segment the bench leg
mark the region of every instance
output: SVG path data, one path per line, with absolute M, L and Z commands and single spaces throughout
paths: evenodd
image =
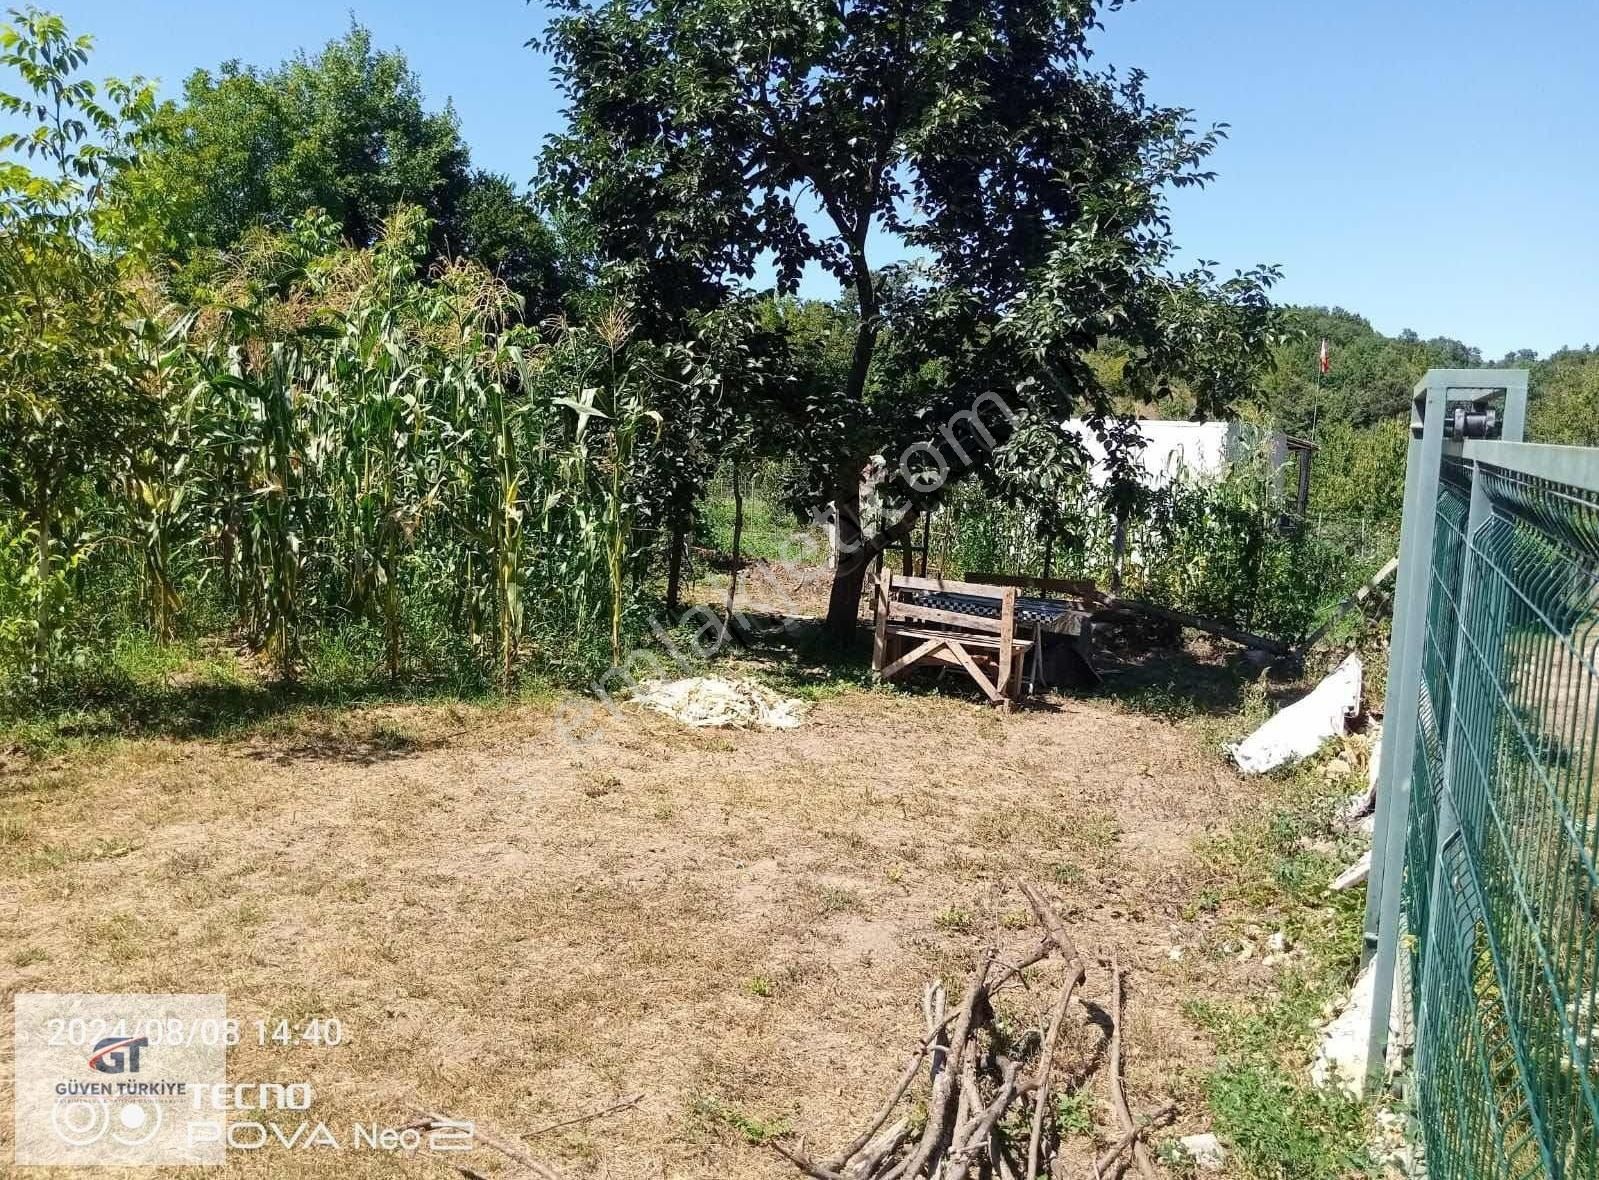
M 1005 708 L 1007 712 L 1013 712 L 1019 704 L 1022 694 L 1024 666 L 1024 661 L 1016 661 L 1013 667 L 1009 684 L 1005 685 Z

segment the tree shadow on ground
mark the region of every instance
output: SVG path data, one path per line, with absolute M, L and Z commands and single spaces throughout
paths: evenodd
M 0 719 L 0 753 L 33 754 L 64 744 L 119 738 L 156 738 L 190 740 L 241 735 L 294 720 L 293 732 L 272 733 L 280 753 L 327 760 L 374 762 L 411 753 L 418 747 L 414 738 L 379 723 L 366 728 L 371 732 L 348 732 L 337 726 L 317 726 L 322 714 L 349 707 L 384 703 L 465 700 L 482 694 L 464 693 L 454 686 L 411 686 L 398 689 L 381 682 L 327 686 L 258 681 L 197 681 L 147 684 L 109 682 L 23 703 Z
M 1096 662 L 1104 680 L 1093 695 L 1117 701 L 1134 711 L 1174 720 L 1198 716 L 1226 716 L 1239 712 L 1252 685 L 1263 685 L 1265 700 L 1272 709 L 1300 695 L 1305 685 L 1297 668 L 1259 662 L 1247 651 L 1224 645 L 1192 642 L 1145 648 L 1127 647 L 1096 652 Z
M 752 630 L 733 639 L 722 654 L 734 671 L 748 664 L 750 671 L 760 674 L 775 690 L 814 700 L 848 689 L 868 686 L 871 682 L 870 647 L 862 631 L 852 643 L 840 646 L 827 635 L 820 620 L 745 611 Z

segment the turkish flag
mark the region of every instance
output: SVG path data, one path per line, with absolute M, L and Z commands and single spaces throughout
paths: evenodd
M 1330 358 L 1329 345 L 1327 340 L 1323 338 L 1320 345 L 1319 360 L 1319 369 L 1322 375 L 1328 374 L 1330 367 Z

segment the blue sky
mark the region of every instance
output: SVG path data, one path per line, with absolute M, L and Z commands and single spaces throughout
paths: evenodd
M 1340 305 L 1368 316 L 1380 330 L 1456 336 L 1496 357 L 1515 347 L 1549 350 L 1599 340 L 1599 4 L 1592 0 L 1338 0 L 1140 0 L 1107 17 L 1098 60 L 1145 69 L 1156 99 L 1194 108 L 1199 119 L 1231 123 L 1231 138 L 1215 158 L 1216 185 L 1175 197 L 1175 228 L 1185 251 L 1232 268 L 1262 261 L 1284 266 L 1280 300 Z M 544 59 L 522 45 L 542 28 L 542 8 L 515 0 L 356 0 L 349 5 L 301 0 L 43 0 L 99 42 L 91 73 L 158 76 L 171 93 L 191 69 L 233 57 L 265 65 L 343 32 L 353 11 L 383 45 L 404 48 L 433 102 L 453 101 L 477 163 L 525 181 L 542 136 L 560 122 Z

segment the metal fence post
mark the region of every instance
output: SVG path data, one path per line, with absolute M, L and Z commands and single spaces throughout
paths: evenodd
M 1380 1082 L 1384 1068 L 1399 940 L 1399 916 L 1417 720 L 1415 704 L 1418 700 L 1434 539 L 1436 502 L 1442 457 L 1447 386 L 1433 370 L 1418 383 L 1408 452 L 1399 567 L 1392 631 L 1374 827 L 1372 864 L 1368 882 L 1362 967 L 1375 956 L 1371 1026 L 1368 1043 L 1367 1089 Z
M 1427 593 L 1420 677 L 1399 650 L 1389 706 L 1394 763 L 1382 777 L 1391 793 L 1379 849 L 1399 848 L 1373 901 L 1379 921 L 1377 947 L 1366 982 L 1374 987 L 1368 1084 L 1382 1073 L 1393 975 L 1410 966 L 1414 1055 L 1408 1065 L 1419 1146 L 1432 1176 L 1599 1178 L 1599 1065 L 1591 1049 L 1599 1027 L 1599 706 L 1599 449 L 1539 445 L 1517 440 L 1525 422 L 1525 373 L 1460 371 L 1428 377 L 1443 388 L 1444 426 L 1437 483 L 1421 475 L 1433 496 L 1434 544 L 1429 555 L 1414 550 L 1416 516 L 1407 520 L 1407 555 L 1425 570 Z M 1487 412 L 1493 387 L 1504 393 L 1502 418 Z M 1400 585 L 1415 589 L 1420 574 L 1407 569 Z
M 1524 442 L 1526 413 L 1528 397 L 1529 370 L 1504 370 L 1496 374 L 1497 378 L 1502 379 L 1505 396 L 1502 424 L 1499 439 L 1505 442 Z

